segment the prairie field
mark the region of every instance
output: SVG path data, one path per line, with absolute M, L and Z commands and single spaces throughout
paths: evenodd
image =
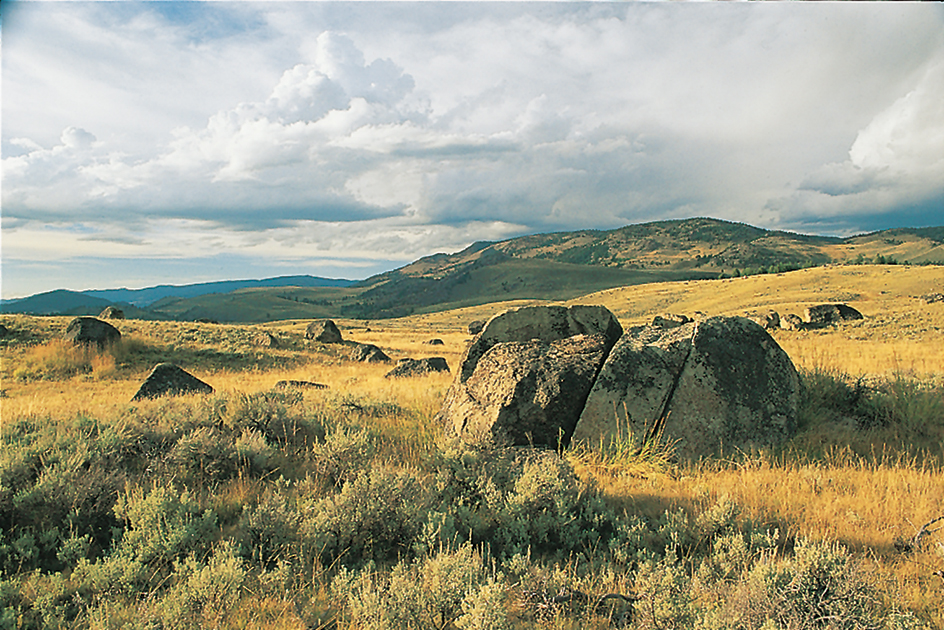
M 442 356 L 454 371 L 469 340 L 468 323 L 532 301 L 499 303 L 391 320 L 337 320 L 346 344 L 323 344 L 304 339 L 308 320 L 236 325 L 120 320 L 121 342 L 105 350 L 75 348 L 61 339 L 70 317 L 0 316 L 11 333 L 0 341 L 0 579 L 0 628 L 732 628 L 944 628 L 944 532 L 931 522 L 944 515 L 944 306 L 923 297 L 944 291 L 943 268 L 863 265 L 812 268 L 783 274 L 647 285 L 607 290 L 568 303 L 603 304 L 628 328 L 663 313 L 736 315 L 765 310 L 798 314 L 811 304 L 843 301 L 865 317 L 819 330 L 771 332 L 799 369 L 804 389 L 798 436 L 776 450 L 733 454 L 722 460 L 678 461 L 665 441 L 637 452 L 615 444 L 550 452 L 457 442 L 445 436 L 435 419 L 452 374 L 386 379 L 391 364 L 356 363 L 348 357 L 353 342 L 376 344 L 392 358 Z M 130 402 L 153 365 L 169 360 L 214 387 L 214 393 Z M 326 388 L 275 389 L 281 380 L 311 381 Z M 260 332 L 273 336 L 275 347 L 257 345 Z

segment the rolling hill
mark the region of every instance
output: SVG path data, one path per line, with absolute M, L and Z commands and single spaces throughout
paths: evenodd
M 144 289 L 82 292 L 87 298 L 119 300 L 146 307 L 150 317 L 174 319 L 211 319 L 223 322 L 251 322 L 328 317 L 367 319 L 390 318 L 503 301 L 530 299 L 565 300 L 610 288 L 679 280 L 692 280 L 785 271 L 821 265 L 873 262 L 897 262 L 915 264 L 944 264 L 944 227 L 890 230 L 846 238 L 803 235 L 706 218 L 641 223 L 607 231 L 592 230 L 531 235 L 498 242 L 478 242 L 455 254 L 436 254 L 360 282 L 328 280 L 303 276 Z M 3 312 L 68 312 L 52 310 L 58 298 L 76 308 L 76 292 L 54 292 L 3 305 Z M 41 300 L 45 310 L 24 310 Z

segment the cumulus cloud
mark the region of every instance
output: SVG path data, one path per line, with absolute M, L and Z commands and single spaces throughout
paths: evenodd
M 208 256 L 235 250 L 299 261 L 316 250 L 328 258 L 383 256 L 388 262 L 464 245 L 473 240 L 548 230 L 615 227 L 631 222 L 700 215 L 815 231 L 854 231 L 908 207 L 915 217 L 941 199 L 944 20 L 939 8 L 909 3 L 795 5 L 562 3 L 536 6 L 516 3 L 288 3 L 200 3 L 178 10 L 170 5 L 56 4 L 46 20 L 26 2 L 13 13 L 23 28 L 4 41 L 3 211 L 5 231 L 54 230 L 60 239 L 78 238 L 67 226 L 82 224 L 97 238 L 153 256 L 169 234 L 216 232 L 227 237 L 187 242 L 187 250 Z

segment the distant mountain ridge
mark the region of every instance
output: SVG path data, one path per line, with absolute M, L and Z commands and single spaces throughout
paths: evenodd
M 228 323 L 328 317 L 363 319 L 387 318 L 501 301 L 523 299 L 565 300 L 613 287 L 779 271 L 835 263 L 890 262 L 944 264 L 944 227 L 900 228 L 842 238 L 798 234 L 708 218 L 639 223 L 608 231 L 590 230 L 529 235 L 496 242 L 478 242 L 454 254 L 435 254 L 360 282 L 300 276 L 153 287 L 145 289 L 72 292 L 60 290 L 2 304 L 2 312 L 78 313 L 80 300 L 90 300 L 86 313 L 117 302 L 148 310 L 132 316 L 188 320 L 206 318 Z
M 41 293 L 15 300 L 4 300 L 0 306 L 0 312 L 40 314 L 83 314 L 96 310 L 101 310 L 110 305 L 129 306 L 144 309 L 161 300 L 168 298 L 186 299 L 217 293 L 228 293 L 245 288 L 294 286 L 303 287 L 346 287 L 355 284 L 354 280 L 330 279 L 307 275 L 295 275 L 253 280 L 220 281 L 180 285 L 160 285 L 139 289 L 129 289 L 125 288 L 102 290 L 73 291 L 61 289 Z

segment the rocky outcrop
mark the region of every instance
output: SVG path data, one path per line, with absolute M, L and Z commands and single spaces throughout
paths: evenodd
M 65 331 L 65 338 L 77 345 L 87 345 L 96 344 L 99 348 L 103 348 L 120 340 L 121 334 L 117 328 L 106 322 L 93 317 L 77 317 L 70 322 Z
M 98 319 L 110 319 L 121 320 L 125 319 L 125 315 L 122 309 L 118 308 L 114 306 L 108 306 L 99 314 Z
M 604 307 L 590 306 L 552 307 L 526 307 L 505 312 L 491 319 L 465 352 L 455 380 L 446 397 L 439 419 L 451 433 L 474 439 L 490 434 L 513 444 L 553 446 L 569 440 L 595 378 L 609 351 L 620 337 L 622 329 L 615 317 Z
M 574 433 L 573 440 L 593 442 L 631 435 L 638 445 L 659 433 L 674 443 L 679 456 L 693 458 L 774 445 L 792 437 L 796 430 L 796 418 L 799 401 L 799 379 L 791 360 L 762 327 L 745 318 L 715 317 L 668 329 L 645 327 L 628 331 L 610 354 L 590 394 Z
M 476 335 L 480 333 L 484 328 L 486 324 L 486 320 L 475 320 L 470 322 L 468 326 L 468 331 L 470 335 Z
M 449 368 L 445 358 L 439 357 L 431 357 L 429 358 L 419 359 L 405 358 L 399 360 L 397 366 L 385 375 L 386 378 L 396 378 L 424 376 L 438 372 L 448 372 Z
M 515 445 L 557 446 L 574 440 L 597 443 L 602 439 L 631 439 L 640 444 L 661 432 L 683 458 L 694 458 L 779 443 L 795 433 L 800 381 L 790 359 L 762 327 L 746 318 L 712 318 L 693 321 L 685 317 L 659 316 L 651 324 L 624 332 L 612 314 L 605 307 L 529 307 L 506 312 L 490 320 L 466 351 L 438 418 L 448 432 L 473 441 L 490 435 Z
M 359 344 L 351 351 L 351 359 L 355 361 L 373 363 L 378 362 L 387 363 L 391 361 L 390 357 L 375 345 L 369 344 Z
M 318 320 L 311 323 L 306 330 L 306 339 L 312 340 L 328 344 L 339 344 L 343 342 L 342 335 L 336 324 L 331 320 Z
M 142 384 L 131 400 L 136 401 L 164 396 L 175 396 L 193 393 L 208 394 L 213 392 L 213 388 L 208 384 L 190 374 L 175 364 L 169 363 L 162 363 L 155 366 Z

